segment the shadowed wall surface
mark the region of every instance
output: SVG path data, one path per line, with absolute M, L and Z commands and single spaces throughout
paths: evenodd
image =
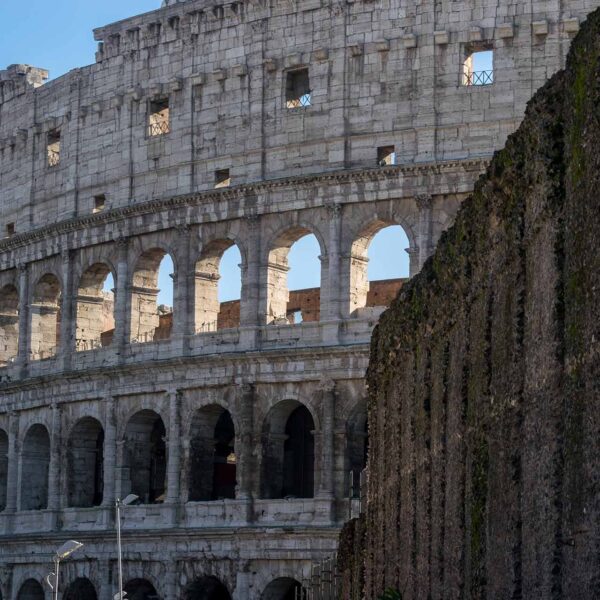
M 459 212 L 455 225 L 443 236 L 437 250 L 418 276 L 404 285 L 397 300 L 383 316 L 373 338 L 369 373 L 369 486 L 366 513 L 364 597 L 375 598 L 387 588 L 399 589 L 403 599 L 470 598 L 587 599 L 600 597 L 600 364 L 598 360 L 600 332 L 600 164 L 600 126 L 597 107 L 600 100 L 600 12 L 592 14 L 572 46 L 566 70 L 553 77 L 530 102 L 524 123 L 508 140 Z M 353 553 L 352 532 L 346 532 L 347 553 Z M 356 563 L 351 556 L 341 557 L 343 565 Z

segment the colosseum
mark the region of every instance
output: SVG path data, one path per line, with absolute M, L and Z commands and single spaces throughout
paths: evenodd
M 50 81 L 46 70 L 19 63 L 0 73 L 0 600 L 43 600 L 52 596 L 46 581 L 56 549 L 72 538 L 85 545 L 61 564 L 59 593 L 70 600 L 111 600 L 119 592 L 115 503 L 131 494 L 138 500 L 122 508 L 124 589 L 129 600 L 173 599 L 304 600 L 330 597 L 313 589 L 313 566 L 334 559 L 340 526 L 360 509 L 360 484 L 367 448 L 365 376 L 372 328 L 404 280 L 368 281 L 370 241 L 385 227 L 402 226 L 409 244 L 392 250 L 390 261 L 408 252 L 409 276 L 418 272 L 495 151 L 520 122 L 529 97 L 561 66 L 581 20 L 600 2 L 574 0 L 543 2 L 463 0 L 303 0 L 165 1 L 157 10 L 96 29 L 96 62 Z M 312 234 L 319 244 L 320 288 L 288 290 L 288 255 L 296 242 Z M 241 258 L 240 300 L 219 302 L 220 258 L 235 245 Z M 159 304 L 158 270 L 166 256 L 172 261 L 173 308 Z

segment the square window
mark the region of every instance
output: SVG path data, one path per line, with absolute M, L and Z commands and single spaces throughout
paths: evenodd
M 103 211 L 105 208 L 106 203 L 106 199 L 104 194 L 94 196 L 94 203 L 93 212 L 94 214 Z
M 392 145 L 390 146 L 377 147 L 377 162 L 378 166 L 385 166 L 396 165 L 396 159 L 395 146 Z
M 307 68 L 287 72 L 286 79 L 286 108 L 291 109 L 307 107 L 311 105 L 311 92 L 309 82 L 309 74 Z
M 475 46 L 468 46 L 466 49 L 466 56 L 463 64 L 462 81 L 462 85 L 467 86 L 485 86 L 493 84 L 494 80 L 493 55 L 493 47 L 489 44 L 483 44 Z
M 60 161 L 60 157 L 61 135 L 60 130 L 56 129 L 49 132 L 47 138 L 47 163 L 48 167 L 54 167 L 58 165 Z
M 170 132 L 170 125 L 169 102 L 169 98 L 164 98 L 150 101 L 149 106 L 148 129 L 148 133 L 149 137 L 154 137 L 167 134 Z
M 9 237 L 14 235 L 15 233 L 15 223 L 8 223 L 6 227 L 6 233 Z
M 231 183 L 230 173 L 229 169 L 215 170 L 215 188 L 229 187 Z

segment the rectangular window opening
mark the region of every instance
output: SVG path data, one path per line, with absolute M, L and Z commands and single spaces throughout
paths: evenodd
M 104 194 L 102 194 L 94 196 L 94 203 L 93 212 L 94 214 L 100 212 L 104 210 L 106 205 L 106 198 Z
M 169 102 L 169 98 L 162 98 L 160 99 L 150 101 L 149 108 L 148 133 L 150 137 L 154 137 L 167 134 L 170 132 L 170 125 Z
M 486 86 L 494 83 L 494 65 L 493 47 L 488 44 L 475 46 L 470 46 L 466 48 L 466 56 L 463 64 L 462 83 L 465 86 Z
M 230 173 L 229 169 L 221 169 L 215 171 L 215 188 L 229 187 L 231 183 Z
M 6 227 L 6 233 L 9 238 L 15 234 L 15 223 L 8 223 Z
M 377 162 L 378 166 L 385 166 L 396 165 L 396 157 L 395 146 L 392 145 L 390 146 L 377 147 Z
M 311 105 L 311 93 L 309 81 L 309 73 L 307 68 L 287 72 L 286 81 L 286 105 L 288 109 L 303 108 Z
M 53 167 L 58 165 L 60 161 L 60 155 L 61 135 L 60 130 L 56 129 L 49 132 L 47 138 L 47 163 L 49 167 Z

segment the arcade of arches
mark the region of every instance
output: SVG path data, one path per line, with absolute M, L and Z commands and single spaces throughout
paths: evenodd
M 224 254 L 233 248 L 239 249 L 232 239 L 218 239 L 205 244 L 190 272 L 173 267 L 175 272 L 159 275 L 164 264 L 173 262 L 171 255 L 161 246 L 141 251 L 130 269 L 129 283 L 120 280 L 117 270 L 108 262 L 95 261 L 76 274 L 76 293 L 73 297 L 63 294 L 63 283 L 54 272 L 45 273 L 30 284 L 31 298 L 22 298 L 17 284 L 9 283 L 0 288 L 0 367 L 19 359 L 23 361 L 49 359 L 60 353 L 97 350 L 118 343 L 138 344 L 170 339 L 176 334 L 199 334 L 234 328 L 252 321 L 255 310 L 247 305 L 251 286 L 243 253 L 239 252 L 241 271 L 222 273 L 220 267 Z M 318 285 L 307 289 L 291 288 L 288 283 L 290 249 L 301 239 L 315 235 L 308 227 L 295 226 L 278 235 L 271 243 L 265 260 L 264 281 L 258 294 L 262 324 L 285 325 L 319 321 L 329 310 L 323 305 L 329 301 L 328 262 L 323 262 L 324 242 L 315 242 L 321 249 L 321 256 L 314 259 Z M 387 265 L 385 256 L 391 249 L 377 247 L 376 256 L 370 256 L 370 244 L 386 228 L 401 229 L 392 222 L 377 221 L 361 231 L 351 246 L 348 272 L 341 272 L 340 284 L 348 290 L 346 299 L 341 298 L 342 316 L 349 318 L 369 316 L 369 309 L 388 306 L 409 274 L 408 257 L 399 260 L 391 271 L 374 269 L 376 276 L 370 282 L 369 273 L 373 264 Z M 240 277 L 240 299 L 219 301 L 219 280 Z M 403 234 L 387 244 L 399 252 L 408 248 L 409 239 Z M 23 312 L 27 322 L 21 323 L 20 304 L 28 303 L 28 310 Z M 157 301 L 161 293 L 170 298 L 171 306 Z M 181 290 L 187 286 L 193 288 L 190 299 Z M 74 319 L 63 322 L 63 315 L 72 315 Z M 193 317 L 184 316 L 189 311 Z M 228 283 L 230 289 L 237 287 Z
M 204 576 L 195 579 L 184 587 L 180 595 L 181 600 L 232 600 L 232 596 L 224 583 L 214 576 Z M 261 596 L 261 600 L 296 600 L 303 597 L 300 592 L 304 591 L 303 586 L 295 579 L 288 577 L 283 577 L 271 581 L 264 590 Z M 98 600 L 98 593 L 93 583 L 87 577 L 79 577 L 67 584 L 62 595 L 63 600 Z M 162 597 L 151 582 L 143 578 L 134 578 L 123 584 L 128 600 L 162 600 Z M 41 583 L 34 579 L 28 579 L 22 584 L 17 593 L 16 600 L 45 600 L 45 594 Z

